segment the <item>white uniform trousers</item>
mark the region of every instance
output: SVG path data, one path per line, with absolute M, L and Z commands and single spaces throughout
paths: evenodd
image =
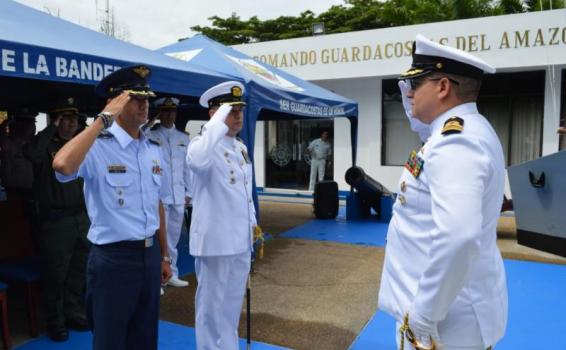
M 196 295 L 196 316 L 195 325 L 197 350 L 239 350 L 238 325 L 248 276 L 250 269 L 251 257 L 250 252 L 240 254 L 225 256 L 203 257 L 195 257 L 195 267 L 198 285 Z
M 170 256 L 172 260 L 171 267 L 173 277 L 178 277 L 177 258 L 178 258 L 177 245 L 180 239 L 181 232 L 184 216 L 184 212 L 185 208 L 183 204 L 179 205 L 171 204 L 163 204 L 165 213 L 166 226 L 167 232 L 167 239 L 168 251 Z
M 448 313 L 446 318 L 438 323 L 438 331 L 440 339 L 438 350 L 486 350 L 490 345 L 483 345 L 480 329 L 477 319 L 471 306 L 467 305 L 459 305 L 461 306 L 451 308 Z M 399 330 L 401 323 L 397 322 L 396 333 L 397 346 L 399 349 L 400 335 Z M 414 350 L 410 343 L 405 339 L 405 350 Z
M 309 191 L 313 191 L 314 189 L 315 183 L 323 180 L 325 175 L 326 164 L 326 160 L 324 159 L 311 159 L 310 181 L 309 186 Z

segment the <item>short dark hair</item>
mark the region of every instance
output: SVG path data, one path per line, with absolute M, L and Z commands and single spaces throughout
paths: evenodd
M 458 84 L 452 84 L 452 88 L 457 98 L 464 102 L 475 102 L 478 98 L 482 83 L 482 80 L 470 77 L 453 74 L 441 73 L 433 73 L 433 78 L 441 78 L 445 77 L 453 80 L 458 82 Z

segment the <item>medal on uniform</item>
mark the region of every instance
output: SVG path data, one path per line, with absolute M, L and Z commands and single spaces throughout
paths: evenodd
M 418 178 L 422 170 L 424 164 L 424 160 L 418 156 L 417 152 L 413 150 L 411 153 L 409 158 L 405 164 L 405 168 L 416 178 Z
M 152 169 L 152 173 L 158 175 L 162 175 L 162 169 L 159 165 L 158 161 L 157 160 L 153 160 L 154 165 L 153 165 Z

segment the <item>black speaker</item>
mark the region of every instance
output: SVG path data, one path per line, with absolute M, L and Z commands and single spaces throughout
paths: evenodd
M 315 184 L 313 197 L 314 197 L 313 205 L 314 211 L 315 216 L 319 219 L 334 219 L 338 214 L 339 201 L 338 194 L 338 184 L 334 181 L 321 181 Z

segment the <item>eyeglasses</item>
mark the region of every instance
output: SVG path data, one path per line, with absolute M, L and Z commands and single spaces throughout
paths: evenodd
M 459 82 L 455 80 L 448 77 L 432 78 L 428 78 L 428 80 L 425 76 L 424 78 L 409 79 L 408 83 L 409 83 L 411 90 L 415 91 L 427 81 L 438 81 L 444 78 L 448 79 L 448 80 L 456 85 L 459 85 Z

